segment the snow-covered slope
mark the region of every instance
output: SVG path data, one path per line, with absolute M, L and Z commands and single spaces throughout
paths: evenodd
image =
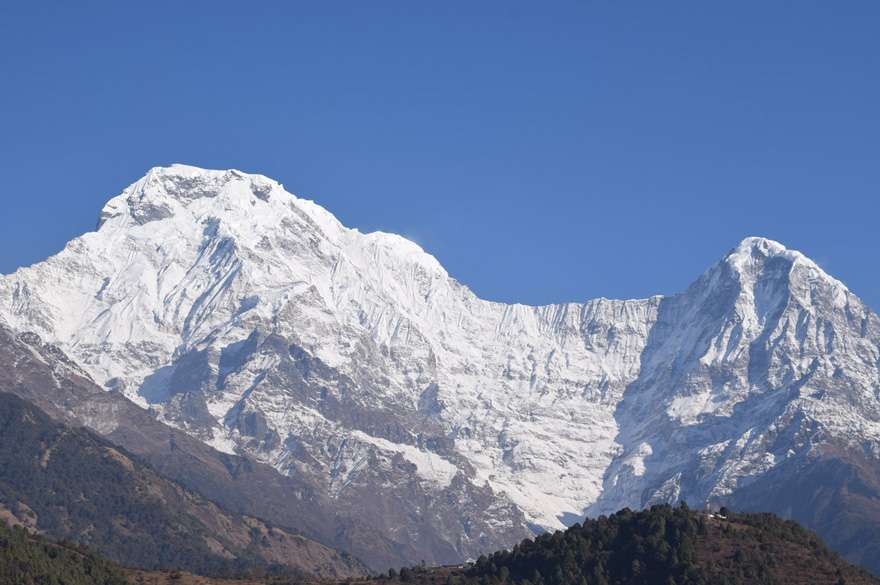
M 100 384 L 154 410 L 157 416 L 221 450 L 251 454 L 286 474 L 300 474 L 342 502 L 376 501 L 375 521 L 400 540 L 421 538 L 418 526 L 385 518 L 381 512 L 403 504 L 419 512 L 446 499 L 464 511 L 455 520 L 468 528 L 452 548 L 463 555 L 523 534 L 523 520 L 549 529 L 581 515 L 663 500 L 721 500 L 789 458 L 805 456 L 827 437 L 856 444 L 880 458 L 880 321 L 857 297 L 804 256 L 768 239 L 748 238 L 680 295 L 628 301 L 600 300 L 540 307 L 500 304 L 479 299 L 418 246 L 400 236 L 347 229 L 319 205 L 284 192 L 281 185 L 263 176 L 178 166 L 154 169 L 105 205 L 98 229 L 74 240 L 53 258 L 0 279 L 0 319 L 16 330 L 33 331 L 63 348 Z

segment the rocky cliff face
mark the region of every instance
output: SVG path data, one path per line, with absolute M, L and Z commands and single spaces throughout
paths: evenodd
M 62 348 L 100 385 L 152 410 L 157 418 L 222 451 L 247 455 L 302 481 L 398 543 L 417 543 L 437 561 L 457 560 L 516 541 L 527 533 L 526 525 L 554 529 L 579 516 L 668 500 L 723 501 L 787 462 L 811 458 L 828 442 L 850 446 L 872 461 L 880 456 L 880 320 L 857 297 L 804 256 L 767 239 L 748 238 L 680 295 L 628 301 L 599 300 L 541 307 L 493 303 L 479 299 L 418 246 L 396 235 L 348 230 L 320 206 L 290 194 L 272 180 L 235 171 L 209 171 L 179 165 L 155 169 L 106 204 L 97 230 L 74 240 L 53 258 L 0 279 L 0 318 L 16 331 L 33 331 Z
M 337 549 L 367 560 L 373 569 L 404 564 L 424 551 L 415 543 L 399 543 L 388 538 L 375 526 L 367 525 L 359 515 L 347 513 L 301 478 L 284 476 L 248 457 L 219 452 L 185 433 L 164 424 L 120 394 L 102 390 L 55 345 L 44 342 L 34 333 L 15 334 L 0 324 L 0 392 L 20 397 L 57 421 L 55 427 L 73 429 L 84 426 L 137 457 L 161 477 L 162 491 L 190 492 L 189 502 L 209 501 L 189 511 L 176 507 L 174 498 L 154 499 L 155 511 L 141 497 L 140 487 L 125 495 L 127 488 L 114 479 L 107 487 L 95 477 L 95 484 L 83 492 L 94 495 L 101 490 L 123 490 L 110 500 L 140 502 L 148 517 L 194 517 L 208 520 L 195 538 L 218 541 L 239 539 L 241 530 L 260 529 L 261 523 L 280 537 L 247 550 L 239 549 L 233 556 L 286 565 L 307 573 L 334 577 L 365 572 L 362 563 L 348 555 L 339 555 Z M 0 485 L 31 479 L 49 484 L 49 469 L 24 475 L 8 464 L 0 475 Z M 83 501 L 69 481 L 56 479 L 68 495 L 73 494 L 74 507 L 92 508 L 106 522 L 106 508 L 90 500 Z M 151 555 L 145 547 L 143 557 L 118 556 L 126 562 L 180 568 L 177 563 Z M 193 568 L 200 559 L 210 564 L 210 554 L 200 552 L 188 560 Z M 12 462 L 22 464 L 22 459 L 16 453 L 18 439 L 10 440 Z M 160 537 L 158 531 L 141 528 L 141 536 L 148 540 Z M 59 534 L 88 541 L 89 530 L 80 535 L 71 530 Z M 9 434 L 20 431 L 14 419 L 4 430 Z M 17 492 L 33 496 L 33 486 L 20 486 Z M 29 517 L 18 517 L 13 509 L 14 522 L 26 523 Z M 37 523 L 33 527 L 45 531 L 48 527 Z M 128 538 L 136 548 L 138 538 Z M 112 534 L 107 543 L 116 544 Z M 7 498 L 16 492 L 5 491 Z M 158 493 L 152 487 L 146 493 Z

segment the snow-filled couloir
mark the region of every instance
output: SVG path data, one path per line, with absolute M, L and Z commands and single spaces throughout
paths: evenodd
M 0 319 L 16 330 L 33 331 L 61 346 L 101 385 L 155 411 L 157 416 L 222 450 L 247 452 L 284 473 L 309 476 L 332 497 L 366 496 L 390 489 L 403 499 L 402 476 L 429 494 L 472 489 L 460 505 L 485 523 L 469 539 L 520 519 L 553 529 L 576 517 L 659 501 L 718 501 L 788 458 L 803 456 L 826 438 L 860 442 L 880 457 L 880 321 L 860 300 L 806 257 L 765 238 L 748 238 L 680 295 L 621 301 L 603 299 L 539 307 L 485 302 L 448 275 L 436 259 L 400 235 L 347 229 L 316 203 L 287 194 L 280 184 L 259 175 L 176 166 L 155 169 L 105 204 L 97 231 L 76 238 L 54 257 L 0 279 Z

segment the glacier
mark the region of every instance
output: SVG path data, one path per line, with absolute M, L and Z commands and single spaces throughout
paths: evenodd
M 286 192 L 281 184 L 258 174 L 175 165 L 155 168 L 104 205 L 97 229 L 72 240 L 54 257 L 0 278 L 0 322 L 15 330 L 33 332 L 64 349 L 101 387 L 124 395 L 165 422 L 224 452 L 247 454 L 285 474 L 306 477 L 331 497 L 365 502 L 387 491 L 398 501 L 473 490 L 488 497 L 461 498 L 457 504 L 483 523 L 466 536 L 477 549 L 493 529 L 524 535 L 526 528 L 557 529 L 582 517 L 664 501 L 719 502 L 786 461 L 807 456 L 829 441 L 851 445 L 880 459 L 880 318 L 843 285 L 805 256 L 765 237 L 747 237 L 681 294 L 634 300 L 599 299 L 538 307 L 481 300 L 418 245 L 398 235 L 349 229 L 318 204 Z M 396 524 L 386 529 L 400 538 L 419 538 Z

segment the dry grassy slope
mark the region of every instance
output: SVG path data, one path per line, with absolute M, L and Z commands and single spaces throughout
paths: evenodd
M 740 559 L 772 559 L 772 562 L 763 563 L 766 582 L 787 585 L 877 585 L 880 580 L 839 560 L 836 556 L 824 550 L 781 539 L 768 538 L 762 535 L 760 529 L 735 522 L 719 520 L 709 520 L 706 538 L 697 544 L 697 563 L 703 567 L 714 567 L 707 571 L 720 582 L 725 575 L 748 562 Z
M 790 462 L 734 493 L 730 506 L 743 511 L 767 511 L 796 521 L 823 535 L 823 539 L 833 550 L 848 551 L 843 556 L 850 562 L 864 566 L 876 574 L 880 574 L 880 544 L 876 538 L 880 527 L 880 470 L 872 457 L 860 455 L 857 447 L 829 445 L 823 446 L 820 452 L 806 459 Z
M 266 580 L 260 579 L 228 579 L 210 578 L 177 571 L 147 571 L 131 570 L 127 572 L 128 581 L 133 585 L 266 585 Z

